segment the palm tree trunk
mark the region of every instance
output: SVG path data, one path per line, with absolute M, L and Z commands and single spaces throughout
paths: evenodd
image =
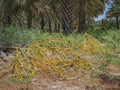
M 45 24 L 44 19 L 44 17 L 42 13 L 41 14 L 41 18 L 40 25 L 43 32 L 45 32 L 44 29 Z
M 57 21 L 55 19 L 54 24 L 54 32 L 58 32 L 57 29 Z
M 49 25 L 49 32 L 52 33 L 52 26 L 51 22 L 52 24 L 50 17 L 48 21 Z
M 30 28 L 32 27 L 32 18 L 33 16 L 31 10 L 29 8 L 27 18 L 27 27 Z
M 68 35 L 68 34 L 72 33 L 73 29 L 73 0 L 62 0 L 62 25 L 63 33 L 64 35 Z
M 119 17 L 117 15 L 116 20 L 116 26 L 119 31 Z
M 7 27 L 5 26 L 9 27 L 12 23 L 12 17 L 9 15 L 8 14 L 5 18 L 4 27 Z
M 57 32 L 60 33 L 60 27 L 61 29 L 60 24 L 58 21 L 57 26 Z
M 84 9 L 82 7 L 81 5 L 80 7 L 81 3 L 79 6 L 79 14 L 78 18 L 79 16 L 78 20 L 79 18 L 78 27 L 78 31 L 76 32 L 80 33 L 84 31 L 85 29 L 86 22 Z M 83 3 L 84 3 L 84 2 L 83 1 Z

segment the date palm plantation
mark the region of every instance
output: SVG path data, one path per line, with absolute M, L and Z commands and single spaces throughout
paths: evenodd
M 0 90 L 120 90 L 120 29 L 120 0 L 0 0 Z

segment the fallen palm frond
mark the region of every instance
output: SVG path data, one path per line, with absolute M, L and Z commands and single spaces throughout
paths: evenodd
M 41 46 L 42 43 L 40 42 L 38 42 L 29 46 L 27 49 L 19 48 L 16 52 L 16 58 L 13 62 L 14 69 L 14 73 L 13 77 L 20 80 L 24 80 L 25 78 L 34 76 L 36 74 L 34 73 L 40 72 L 41 74 L 45 74 L 45 75 L 57 77 L 65 79 L 69 79 L 71 77 L 75 75 L 78 69 L 81 69 L 81 72 L 88 71 L 91 69 L 90 65 L 87 60 L 82 59 L 77 52 L 77 51 L 67 48 L 63 48 L 55 46 L 53 48 L 53 40 L 50 44 L 50 39 L 48 45 L 52 44 L 50 45 L 52 46 Z
M 83 43 L 81 44 L 76 43 L 74 40 L 68 40 L 64 38 L 52 39 L 42 39 L 30 45 L 26 48 L 15 48 L 16 50 L 15 59 L 12 61 L 13 73 L 12 77 L 16 80 L 18 80 L 23 81 L 32 77 L 38 72 L 44 75 L 50 76 L 58 78 L 69 79 L 69 78 L 74 76 L 77 75 L 78 70 L 79 70 L 83 73 L 88 71 L 92 68 L 89 62 L 80 56 L 79 52 L 91 54 L 108 53 L 115 53 L 113 52 L 104 46 L 103 45 L 102 43 L 93 37 L 87 34 L 85 34 L 85 37 Z
M 85 34 L 85 38 L 83 43 L 82 44 L 79 49 L 83 52 L 86 53 L 90 54 L 94 54 L 107 53 L 111 54 L 115 53 L 115 52 L 109 49 L 104 45 L 106 44 L 103 44 L 98 40 L 88 34 Z

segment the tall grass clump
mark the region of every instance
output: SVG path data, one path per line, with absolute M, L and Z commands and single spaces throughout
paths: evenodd
M 93 36 L 97 39 L 99 40 L 103 43 L 108 47 L 112 49 L 117 50 L 119 53 L 120 51 L 120 30 L 112 29 L 108 30 L 101 30 L 92 32 L 88 32 L 89 34 Z
M 24 28 L 16 27 L 11 26 L 11 27 L 2 28 L 0 31 L 0 41 L 5 43 L 7 45 L 14 45 L 15 43 L 28 45 L 35 42 L 39 40 L 52 39 L 64 39 L 68 41 L 72 40 L 73 41 L 79 43 L 82 41 L 83 41 L 84 34 L 83 36 L 83 34 L 79 35 L 78 33 L 78 35 L 74 33 L 68 36 L 64 36 L 62 33 L 51 33 L 51 34 L 47 32 L 46 33 L 42 33 L 40 29 L 28 29 Z
M 50 36 L 49 33 L 40 33 L 42 32 L 38 29 L 27 29 L 23 28 L 25 29 L 19 27 L 15 27 L 11 26 L 12 27 L 7 28 L 9 27 L 5 28 L 4 27 L 1 31 L 0 29 L 0 41 L 4 42 L 5 43 L 7 44 L 5 45 L 11 45 L 17 43 L 23 44 L 27 45 L 36 41 L 40 39 L 48 38 L 52 38 L 51 34 Z

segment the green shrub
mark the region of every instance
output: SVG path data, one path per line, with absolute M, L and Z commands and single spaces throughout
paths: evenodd
M 95 37 L 95 38 L 99 40 L 107 46 L 112 49 L 114 49 L 120 52 L 120 31 L 119 30 L 112 29 L 108 30 L 104 30 L 106 31 L 102 30 L 92 32 L 88 32 L 89 34 Z

